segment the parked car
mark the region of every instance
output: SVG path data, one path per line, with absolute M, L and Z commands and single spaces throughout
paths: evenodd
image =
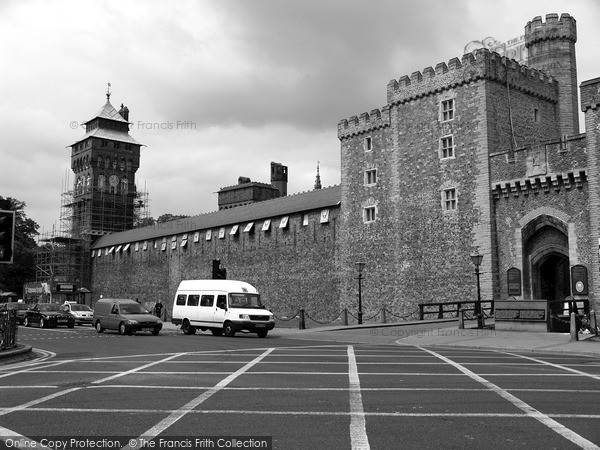
M 31 308 L 27 310 L 23 323 L 26 328 L 36 323 L 40 328 L 48 327 L 67 326 L 72 329 L 75 325 L 75 318 L 64 310 L 61 306 L 55 303 L 37 303 Z
M 131 299 L 117 299 L 103 298 L 98 300 L 94 306 L 94 312 L 93 325 L 98 333 L 102 333 L 105 330 L 116 330 L 122 335 L 128 335 L 138 331 L 150 331 L 154 335 L 158 335 L 163 325 L 161 320 L 148 311 L 139 303 Z
M 22 324 L 24 320 L 26 311 L 27 311 L 29 307 L 30 306 L 25 303 L 21 302 L 11 302 L 3 304 L 7 310 L 12 310 L 16 311 L 16 317 L 19 324 Z
M 73 302 L 64 302 L 63 307 L 64 311 L 71 314 L 75 319 L 75 323 L 79 325 L 83 324 L 87 324 L 91 325 L 93 317 L 93 311 L 88 305 L 80 304 Z

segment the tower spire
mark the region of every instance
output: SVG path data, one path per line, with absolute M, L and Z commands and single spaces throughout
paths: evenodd
M 320 171 L 319 166 L 320 162 L 318 160 L 317 162 L 317 171 L 316 178 L 315 182 L 314 189 L 321 189 L 322 187 L 320 177 Z
M 107 100 L 108 103 L 110 100 L 111 91 L 110 93 L 111 84 L 110 82 L 107 83 L 108 85 L 106 94 Z

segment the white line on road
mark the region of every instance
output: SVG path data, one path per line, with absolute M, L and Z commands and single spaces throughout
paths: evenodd
M 524 412 L 527 416 L 535 419 L 563 437 L 584 449 L 598 449 L 597 445 L 551 418 L 547 415 L 542 413 L 528 404 L 496 385 L 477 374 L 471 371 L 460 364 L 453 361 L 448 358 L 433 351 L 422 347 L 417 347 L 422 350 L 441 359 L 457 369 L 470 378 L 482 384 Z
M 114 375 L 98 380 L 93 381 L 92 384 L 98 384 L 118 378 L 124 376 L 134 373 L 139 372 L 144 369 L 170 360 L 186 353 L 178 353 L 154 362 L 143 365 L 134 369 L 128 370 L 129 371 L 120 372 Z
M 259 362 L 275 349 L 270 348 L 240 369 L 226 377 L 212 388 L 203 393 L 174 412 L 138 437 L 138 441 L 143 440 L 152 440 L 161 433 L 199 405 L 226 386 L 238 377 L 243 374 Z M 127 445 L 121 450 L 133 450 L 138 448 Z
M 348 346 L 347 349 L 348 354 L 349 372 L 348 371 L 349 379 L 350 411 L 351 415 L 350 430 L 351 445 L 352 449 L 370 449 L 368 438 L 366 431 L 366 423 L 362 399 L 360 384 L 356 359 L 353 346 Z
M 600 381 L 600 375 L 592 374 L 577 370 L 570 367 L 554 363 L 549 362 L 535 358 L 530 357 L 509 352 L 505 352 L 497 351 L 497 352 L 502 354 L 506 354 L 519 357 L 525 359 L 536 362 L 536 363 L 545 365 L 556 368 L 576 374 L 583 376 L 589 377 Z M 592 367 L 595 365 L 590 365 L 586 367 Z
M 531 416 L 526 413 L 492 413 L 488 412 L 478 413 L 417 412 L 364 412 L 364 417 L 409 417 L 418 418 L 423 417 L 436 418 L 505 418 L 509 419 L 516 418 L 527 418 Z M 310 411 L 288 410 L 233 410 L 229 409 L 217 410 L 200 409 L 187 411 L 188 414 L 212 415 L 216 414 L 235 415 L 272 415 L 295 416 L 317 416 L 350 417 L 354 414 L 349 411 Z M 170 409 L 114 408 L 51 408 L 33 407 L 26 410 L 36 412 L 86 413 L 99 413 L 108 414 L 117 413 L 140 414 L 173 414 L 181 411 Z M 553 418 L 585 419 L 596 421 L 600 419 L 600 414 L 567 414 L 553 413 L 546 416 Z M 18 433 L 8 433 L 8 435 L 15 435 Z

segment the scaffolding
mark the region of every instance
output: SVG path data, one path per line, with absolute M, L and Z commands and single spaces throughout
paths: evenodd
M 144 226 L 149 221 L 149 206 L 148 193 L 135 191 L 122 194 L 94 190 L 89 192 L 66 191 L 61 194 L 60 230 L 40 235 L 38 239 L 38 248 L 36 258 L 36 282 L 46 282 L 58 280 L 75 282 L 80 286 L 90 287 L 91 283 L 91 268 L 90 249 L 96 239 L 107 234 Z

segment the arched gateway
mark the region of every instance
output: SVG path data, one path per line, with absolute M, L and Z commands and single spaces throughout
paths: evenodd
M 540 215 L 533 219 L 522 229 L 524 286 L 524 297 L 532 299 L 544 299 L 550 301 L 563 300 L 570 294 L 569 255 L 568 229 L 566 223 L 556 217 L 548 215 Z

